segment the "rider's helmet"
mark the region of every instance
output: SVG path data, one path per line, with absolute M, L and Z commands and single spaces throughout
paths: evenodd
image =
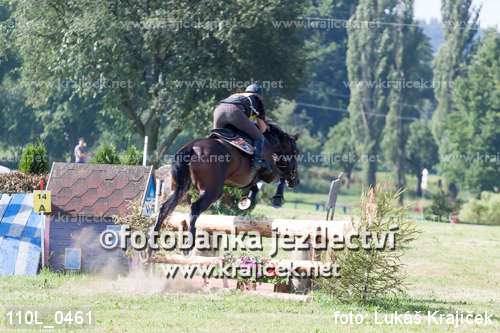
M 246 93 L 251 93 L 256 94 L 262 101 L 262 88 L 257 84 L 250 84 L 245 90 Z

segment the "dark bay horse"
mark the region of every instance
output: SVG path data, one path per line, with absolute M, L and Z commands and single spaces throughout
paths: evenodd
M 291 188 L 295 188 L 299 183 L 297 168 L 297 157 L 299 153 L 296 143 L 299 134 L 291 135 L 285 132 L 276 123 L 268 122 L 269 130 L 264 133 L 265 143 L 263 154 L 264 159 L 270 164 L 271 171 L 263 174 L 252 168 L 251 156 L 242 152 L 231 145 L 218 139 L 213 138 L 201 139 L 196 139 L 183 146 L 175 155 L 171 167 L 172 178 L 174 185 L 174 191 L 162 205 L 154 227 L 155 232 L 159 230 L 163 222 L 173 211 L 192 186 L 196 188 L 200 193 L 199 199 L 191 204 L 189 223 L 190 223 L 190 232 L 194 241 L 196 233 L 196 220 L 200 215 L 222 196 L 224 185 L 240 188 L 250 188 L 254 200 L 258 190 L 256 184 L 259 179 L 269 183 L 280 178 L 281 195 L 284 181 Z

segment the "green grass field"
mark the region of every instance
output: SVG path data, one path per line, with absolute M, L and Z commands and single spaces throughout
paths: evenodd
M 311 303 L 300 303 L 263 298 L 242 292 L 188 292 L 164 291 L 166 281 L 160 277 L 155 278 L 143 277 L 117 279 L 80 275 L 61 275 L 45 272 L 35 277 L 0 277 L 0 301 L 2 312 L 14 308 L 28 308 L 56 310 L 81 309 L 92 310 L 96 320 L 95 326 L 86 329 L 90 331 L 121 332 L 163 331 L 238 332 L 346 332 L 392 332 L 396 331 L 435 332 L 459 331 L 500 332 L 500 227 L 490 226 L 456 225 L 442 223 L 422 222 L 421 227 L 423 233 L 404 257 L 408 277 L 408 293 L 394 298 L 381 298 L 366 305 L 343 303 L 319 292 Z M 493 313 L 492 323 L 487 326 L 479 325 L 460 325 L 456 328 L 445 324 L 400 325 L 396 326 L 375 324 L 373 313 L 416 312 L 437 311 L 444 313 L 466 312 L 481 313 Z M 362 324 L 343 325 L 335 324 L 335 311 L 342 313 L 364 314 L 366 318 Z M 0 321 L 0 331 L 7 331 L 5 314 Z

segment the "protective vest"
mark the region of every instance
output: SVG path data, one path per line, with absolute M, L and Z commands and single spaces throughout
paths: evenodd
M 250 120 L 254 120 L 256 116 L 260 115 L 259 111 L 257 111 L 256 106 L 251 96 L 255 95 L 258 98 L 255 93 L 248 93 L 244 92 L 242 93 L 236 93 L 232 95 L 227 98 L 220 101 L 222 103 L 242 105 L 245 109 L 245 113 Z

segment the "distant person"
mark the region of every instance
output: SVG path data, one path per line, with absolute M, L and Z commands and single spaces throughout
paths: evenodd
M 84 139 L 85 138 L 80 138 L 77 145 L 74 150 L 75 159 L 75 163 L 85 163 L 85 162 L 87 158 L 86 143 Z

